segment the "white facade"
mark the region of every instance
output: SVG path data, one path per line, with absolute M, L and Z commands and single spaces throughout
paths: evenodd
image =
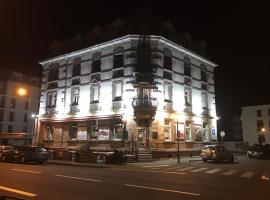
M 245 142 L 249 142 L 250 145 L 255 144 L 262 143 L 270 143 L 270 132 L 269 128 L 270 124 L 270 105 L 255 105 L 257 106 L 252 106 L 242 107 L 241 119 L 242 121 L 243 141 Z
M 107 130 L 109 136 L 101 139 L 111 141 L 118 140 L 116 128 L 105 123 L 105 119 L 121 119 L 122 128 L 128 132 L 128 140 L 141 140 L 144 128 L 134 122 L 134 98 L 140 96 L 139 89 L 134 88 L 134 66 L 136 62 L 136 51 L 140 39 L 140 35 L 128 35 L 114 40 L 40 62 L 43 67 L 43 71 L 39 117 L 39 142 L 54 145 L 72 145 L 80 140 L 90 141 L 99 139 L 93 136 L 95 127 L 101 130 Z M 190 142 L 207 142 L 216 140 L 216 116 L 214 82 L 214 76 L 213 72 L 216 65 L 208 60 L 162 37 L 151 35 L 150 39 L 152 63 L 155 67 L 154 80 L 156 88 L 145 90 L 142 95 L 150 96 L 157 101 L 156 111 L 149 129 L 149 137 L 153 148 L 164 147 L 164 143 L 176 143 L 176 122 L 178 121 L 181 143 Z M 76 123 L 75 135 L 71 134 L 73 128 L 68 128 L 68 123 Z M 54 69 L 57 77 L 48 78 Z M 165 66 L 166 62 L 171 66 L 170 70 Z M 98 123 L 104 119 L 104 126 Z M 112 123 L 117 126 L 118 121 Z M 47 135 L 55 135 L 50 137 Z

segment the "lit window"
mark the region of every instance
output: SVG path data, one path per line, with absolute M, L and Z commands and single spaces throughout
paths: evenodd
M 54 93 L 48 93 L 47 96 L 47 101 L 46 106 L 49 107 L 55 107 L 56 105 L 57 97 L 57 93 L 56 92 Z
M 172 84 L 170 83 L 164 83 L 164 97 L 165 101 L 171 102 L 172 100 Z
M 185 88 L 185 92 L 184 90 L 185 94 L 185 105 L 187 106 L 191 106 L 192 101 L 191 100 L 191 88 Z
M 79 101 L 79 92 L 80 92 L 78 88 L 73 88 L 71 92 L 71 104 L 72 106 L 77 105 L 78 105 Z
M 122 100 L 122 82 L 115 82 L 117 83 L 113 83 L 113 100 L 116 101 Z
M 171 120 L 167 119 L 165 119 L 164 122 L 164 133 L 165 141 L 171 141 L 172 137 L 171 136 Z
M 208 108 L 208 100 L 207 93 L 203 92 L 202 92 L 201 96 L 202 100 L 202 107 L 204 108 Z
M 99 101 L 99 92 L 100 88 L 99 85 L 93 85 L 91 88 L 91 103 L 98 103 Z

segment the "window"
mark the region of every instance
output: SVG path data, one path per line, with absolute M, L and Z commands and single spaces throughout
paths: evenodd
M 4 96 L 1 97 L 0 107 L 3 107 L 1 108 L 5 107 L 5 101 L 6 97 Z
M 202 92 L 201 94 L 202 104 L 202 108 L 208 108 L 208 96 L 206 92 Z
M 113 98 L 112 96 L 113 101 L 118 101 L 122 100 L 122 82 L 117 82 L 113 83 Z
M 14 121 L 14 112 L 10 112 L 9 117 L 9 121 L 12 122 Z
M 205 70 L 201 70 L 201 81 L 206 82 L 207 82 L 207 75 Z
M 123 63 L 124 59 L 123 54 L 116 54 L 115 56 L 114 54 L 113 63 L 113 68 L 119 68 L 124 66 L 124 61 Z
M 191 88 L 185 88 L 185 92 L 184 90 L 185 94 L 185 105 L 187 106 L 191 106 L 192 101 L 191 100 Z
M 47 140 L 53 140 L 54 129 L 53 128 L 51 125 L 50 125 L 46 126 L 46 128 Z
M 78 105 L 79 101 L 79 92 L 80 92 L 78 88 L 73 88 L 71 91 L 71 104 L 72 106 L 77 105 Z
M 152 132 L 152 139 L 158 139 L 158 132 Z
M 195 141 L 202 142 L 203 141 L 202 126 L 200 125 L 194 125 L 195 140 Z
M 73 77 L 76 76 L 80 76 L 81 74 L 81 64 L 77 62 L 75 62 L 73 66 L 73 71 L 72 75 Z
M 12 125 L 8 125 L 8 133 L 9 133 L 13 132 L 13 128 Z
M 91 93 L 90 96 L 91 94 L 90 100 L 91 98 L 91 103 L 98 103 L 99 101 L 99 89 L 100 89 L 99 85 L 93 85 L 91 88 Z
M 185 139 L 186 141 L 190 141 L 191 139 L 191 121 L 186 121 L 185 126 Z
M 51 69 L 50 68 L 48 79 L 49 82 L 52 81 L 58 80 L 58 77 L 59 69 L 55 67 Z
M 203 83 L 201 83 L 201 89 L 207 91 L 207 84 Z
M 172 74 L 170 72 L 164 71 L 163 74 L 163 76 L 165 79 L 172 80 Z
M 113 71 L 113 77 L 111 78 L 120 78 L 124 76 L 124 71 L 122 70 L 115 70 L 117 71 Z
M 257 117 L 261 117 L 262 115 L 262 111 L 261 110 L 257 110 Z
M 164 83 L 164 100 L 168 102 L 171 102 L 172 100 L 172 84 L 170 83 Z
M 47 96 L 47 101 L 46 106 L 49 107 L 55 107 L 56 105 L 57 97 L 57 93 L 56 92 L 54 93 L 48 93 Z
M 27 113 L 25 113 L 24 116 L 24 122 L 27 122 Z
M 92 64 L 92 72 L 90 73 L 96 73 L 101 71 L 101 60 L 99 59 L 97 59 L 93 61 Z
M 190 59 L 189 58 L 185 58 L 184 61 L 184 75 L 187 76 L 191 76 L 191 68 Z
M 77 124 L 74 124 L 70 126 L 69 135 L 70 140 L 76 140 L 77 138 L 77 132 L 78 128 Z
M 11 98 L 10 108 L 15 108 L 16 106 L 16 99 L 15 98 Z
M 164 67 L 165 69 L 172 70 L 172 57 L 170 56 L 164 56 Z
M 264 128 L 264 124 L 263 120 L 257 120 L 257 131 L 260 132 L 262 131 L 262 128 Z
M 165 141 L 171 141 L 172 137 L 171 136 L 171 120 L 167 119 L 165 119 L 164 122 L 164 133 Z

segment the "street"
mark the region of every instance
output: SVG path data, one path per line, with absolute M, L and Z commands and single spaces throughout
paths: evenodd
M 262 175 L 269 173 L 270 161 L 248 159 L 244 157 L 239 157 L 235 163 L 231 164 L 221 163 L 222 164 L 210 163 L 204 163 L 200 161 L 191 162 L 189 166 L 182 166 L 161 164 L 157 165 L 153 161 L 152 166 L 148 163 L 132 164 L 102 168 L 67 166 L 48 164 L 38 165 L 34 164 L 0 163 L 0 194 L 8 195 L 25 199 L 51 199 L 63 199 L 67 200 L 82 199 L 127 199 L 131 200 L 140 199 L 199 199 L 254 199 L 258 200 L 265 199 L 269 199 L 270 193 L 269 189 L 270 181 L 261 179 Z

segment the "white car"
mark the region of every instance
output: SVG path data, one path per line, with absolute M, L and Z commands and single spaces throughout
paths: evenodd
M 3 156 L 4 156 L 6 152 L 8 152 L 12 150 L 12 146 L 10 146 L 0 145 L 0 160 L 3 161 Z

